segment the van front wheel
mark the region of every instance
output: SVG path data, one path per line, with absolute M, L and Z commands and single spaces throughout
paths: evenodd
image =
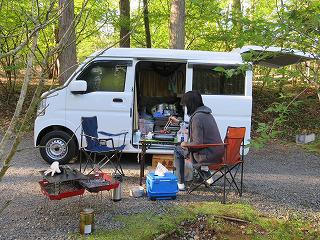
M 67 163 L 74 157 L 76 149 L 76 144 L 74 140 L 75 139 L 72 139 L 71 135 L 66 132 L 57 130 L 56 130 L 46 134 L 41 140 L 40 143 L 40 153 L 42 157 L 47 163 L 51 164 L 55 161 L 59 161 L 59 164 L 65 164 Z

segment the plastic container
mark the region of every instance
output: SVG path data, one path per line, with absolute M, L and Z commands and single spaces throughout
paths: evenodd
M 186 130 L 184 134 L 184 142 L 188 142 L 189 136 L 188 130 Z
M 130 196 L 135 197 L 142 197 L 144 194 L 144 188 L 141 186 L 132 186 L 129 188 L 130 192 Z
M 188 133 L 187 124 L 185 122 L 181 122 L 180 124 L 180 128 L 178 132 L 177 133 L 177 141 L 180 142 L 187 142 L 188 140 L 188 136 L 189 138 Z
M 137 130 L 136 134 L 135 132 L 135 137 L 134 141 L 137 145 L 138 144 L 141 137 L 141 133 L 140 130 Z
M 148 197 L 152 200 L 169 200 L 174 199 L 176 198 L 176 194 L 179 192 L 177 184 L 178 180 L 176 176 L 170 172 L 166 172 L 165 171 L 164 176 L 158 176 L 153 172 L 147 174 L 146 185 L 146 192 Z
M 154 124 L 155 123 L 151 120 L 141 119 L 139 121 L 139 129 L 142 134 L 148 134 L 149 132 L 153 132 Z
M 152 132 L 149 132 L 147 135 L 147 139 L 150 139 L 148 140 L 152 139 L 153 135 Z

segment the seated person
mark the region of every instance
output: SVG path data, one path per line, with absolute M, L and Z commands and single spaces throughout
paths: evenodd
M 201 166 L 206 166 L 214 164 L 218 164 L 222 162 L 222 157 L 224 153 L 224 147 L 221 146 L 205 148 L 198 151 L 189 153 L 186 146 L 190 145 L 205 144 L 217 144 L 222 143 L 221 137 L 215 120 L 211 113 L 212 113 L 211 109 L 203 105 L 202 97 L 200 93 L 196 91 L 190 91 L 185 93 L 181 99 L 181 105 L 186 106 L 188 115 L 190 116 L 189 125 L 189 143 L 183 142 L 182 141 L 181 146 L 177 146 L 174 151 L 174 160 L 175 174 L 178 179 L 178 184 L 179 190 L 185 190 L 184 179 L 184 172 L 185 158 L 189 156 L 195 168 L 202 172 L 205 176 L 210 177 L 210 170 L 204 171 L 200 170 Z M 179 120 L 172 116 L 168 118 L 172 122 L 179 123 Z M 210 179 L 206 182 L 212 183 L 212 179 Z

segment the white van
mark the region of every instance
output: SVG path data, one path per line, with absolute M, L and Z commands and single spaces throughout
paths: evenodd
M 143 110 L 151 117 L 156 106 L 163 104 L 175 106 L 176 115 L 188 122 L 188 118 L 185 109 L 179 108 L 180 97 L 187 91 L 196 90 L 202 94 L 204 104 L 211 108 L 223 139 L 228 126 L 246 127 L 246 140 L 250 139 L 252 104 L 252 71 L 248 70 L 244 73 L 235 74 L 228 79 L 224 73 L 213 69 L 219 66 L 226 70 L 231 69 L 236 69 L 243 64 L 241 54 L 251 48 L 258 51 L 267 50 L 259 47 L 249 47 L 231 52 L 220 52 L 162 49 L 141 49 L 111 48 L 99 55 L 97 53 L 93 54 L 82 64 L 78 68 L 68 81 L 65 88 L 54 93 L 41 102 L 38 109 L 39 114 L 35 121 L 34 134 L 34 145 L 46 146 L 39 149 L 44 160 L 50 163 L 57 161 L 63 164 L 71 160 L 77 153 L 80 146 L 81 117 L 97 116 L 99 130 L 112 133 L 118 133 L 122 131 L 129 131 L 124 152 L 131 153 L 138 153 L 138 146 L 134 142 L 134 135 L 139 126 L 139 120 Z M 277 67 L 308 60 L 313 56 L 289 52 L 286 57 L 282 54 L 278 59 L 271 58 L 261 64 Z M 148 150 L 148 153 L 166 154 L 172 153 L 174 146 L 156 146 Z M 279 51 L 279 49 L 272 49 L 269 51 Z

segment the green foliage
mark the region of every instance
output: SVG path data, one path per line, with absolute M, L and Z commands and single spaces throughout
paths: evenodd
M 320 125 L 320 113 L 319 104 L 316 95 L 311 91 L 305 91 L 296 99 L 292 102 L 295 96 L 302 92 L 302 88 L 285 87 L 283 92 L 291 93 L 293 94 L 280 94 L 276 89 L 270 88 L 266 88 L 261 92 L 258 87 L 253 87 L 253 108 L 252 137 L 253 139 L 251 143 L 254 147 L 260 147 L 270 139 L 277 138 L 291 140 L 295 140 L 295 136 L 305 130 L 317 133 L 319 133 Z
M 241 74 L 245 75 L 245 72 L 250 69 L 250 66 L 248 65 L 240 65 L 236 68 L 234 68 L 226 69 L 220 66 L 214 68 L 213 70 L 219 72 L 225 73 L 226 77 L 229 78 L 230 78 L 235 75 Z

